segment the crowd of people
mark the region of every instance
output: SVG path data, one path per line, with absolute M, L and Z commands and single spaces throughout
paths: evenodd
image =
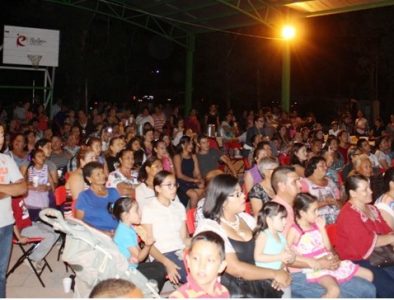
M 377 248 L 385 247 L 394 254 L 394 178 L 392 141 L 394 137 L 394 113 L 386 125 L 379 117 L 371 125 L 360 110 L 354 116 L 348 111 L 342 112 L 329 124 L 320 124 L 312 113 L 303 118 L 295 112 L 287 113 L 273 107 L 238 114 L 231 110 L 222 115 L 216 105 L 212 105 L 203 117 L 193 108 L 188 116 L 182 116 L 178 107 L 148 105 L 137 112 L 132 105 L 99 104 L 88 112 L 74 110 L 61 103 L 54 104 L 48 117 L 42 105 L 32 105 L 28 102 L 17 104 L 11 113 L 1 112 L 0 139 L 0 195 L 0 297 L 5 297 L 5 280 L 13 236 L 22 243 L 30 236 L 37 234 L 45 238 L 30 256 L 39 270 L 43 265 L 43 260 L 58 238 L 58 233 L 39 219 L 39 212 L 46 207 L 65 208 L 56 206 L 54 190 L 65 185 L 72 216 L 110 236 L 128 261 L 130 269 L 137 269 L 149 279 L 156 280 L 159 292 L 167 279 L 178 288 L 170 297 L 250 297 L 254 298 L 299 297 L 394 297 L 394 263 L 377 266 L 368 260 Z M 185 224 L 191 214 L 196 229 L 193 233 Z M 328 226 L 335 226 L 335 240 L 327 232 Z M 92 293 L 113 287 L 108 282 Z M 127 293 L 135 288 L 126 285 Z

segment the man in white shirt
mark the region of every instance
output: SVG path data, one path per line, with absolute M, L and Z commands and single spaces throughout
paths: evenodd
M 369 143 L 367 139 L 360 138 L 357 143 L 357 147 L 362 153 L 367 155 L 371 161 L 372 167 L 373 168 L 379 169 L 380 167 L 379 161 L 375 154 L 371 153 L 371 148 Z
M 14 219 L 13 214 L 11 200 L 11 196 L 18 196 L 27 192 L 27 185 L 14 160 L 10 156 L 0 153 L 0 298 L 5 298 L 6 285 L 6 274 L 10 257 L 11 251 Z M 0 149 L 2 148 L 4 141 L 4 128 L 0 125 Z
M 332 121 L 331 124 L 331 128 L 329 130 L 328 134 L 331 135 L 337 136 L 337 135 L 340 130 L 339 125 L 338 127 L 338 122 L 336 121 Z

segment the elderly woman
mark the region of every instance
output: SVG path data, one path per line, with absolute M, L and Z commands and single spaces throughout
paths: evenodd
M 375 155 L 379 161 L 380 167 L 384 170 L 388 169 L 392 165 L 390 156 L 389 154 L 391 150 L 391 138 L 386 136 L 381 138 L 376 141 L 376 145 L 377 151 L 376 149 Z
M 383 218 L 393 231 L 394 229 L 394 168 L 392 167 L 385 171 L 384 180 L 384 193 L 375 201 L 375 205 L 379 210 Z
M 89 225 L 107 234 L 112 236 L 117 225 L 117 222 L 108 211 L 108 206 L 114 203 L 120 196 L 117 190 L 113 188 L 106 188 L 105 184 L 106 182 L 106 177 L 104 171 L 103 165 L 97 162 L 90 162 L 83 167 L 82 171 L 84 180 L 89 187 L 87 190 L 81 192 L 77 199 L 76 206 L 76 212 L 75 217 L 83 221 Z
M 350 172 L 348 176 L 351 176 L 357 174 L 362 175 L 366 177 L 370 180 L 370 186 L 372 190 L 373 194 L 373 198 L 374 202 L 383 192 L 384 188 L 383 177 L 381 173 L 375 176 L 373 174 L 373 169 L 371 161 L 366 154 L 360 154 L 355 157 L 352 161 L 353 165 L 353 169 Z
M 369 180 L 365 176 L 359 175 L 355 175 L 347 178 L 345 187 L 349 198 L 348 202 L 342 208 L 337 220 L 336 250 L 341 259 L 349 259 L 371 270 L 374 274 L 374 278 L 373 282 L 376 287 L 378 297 L 386 298 L 393 297 L 394 293 L 394 267 L 376 267 L 371 265 L 368 259 L 375 248 L 383 246 L 394 246 L 394 235 L 391 228 L 387 224 L 376 207 L 371 204 L 372 200 L 372 192 L 369 185 Z
M 272 150 L 270 145 L 269 142 L 263 141 L 265 142 L 259 142 L 256 147 L 256 148 L 253 153 L 253 160 L 255 163 L 252 168 L 245 172 L 244 179 L 245 189 L 246 193 L 249 193 L 253 186 L 256 184 L 260 183 L 262 179 L 262 175 L 259 170 L 258 167 L 259 162 L 264 158 L 273 156 L 272 155 Z
M 274 169 L 280 165 L 277 160 L 270 157 L 266 157 L 259 162 L 257 166 L 259 171 L 263 178 L 261 182 L 254 185 L 248 195 L 251 203 L 253 214 L 256 218 L 263 205 L 267 202 L 271 200 L 276 195 L 272 188 L 271 181 L 271 177 Z
M 325 218 L 327 224 L 334 224 L 339 213 L 340 201 L 340 192 L 334 181 L 327 176 L 327 165 L 325 159 L 322 157 L 313 157 L 308 162 L 305 169 L 305 178 L 301 180 L 302 192 L 310 193 L 318 199 L 319 214 Z
M 280 288 L 287 287 L 290 283 L 290 275 L 285 271 L 262 268 L 255 266 L 254 255 L 255 241 L 253 237 L 253 232 L 255 225 L 255 219 L 249 215 L 243 212 L 245 208 L 245 196 L 236 178 L 230 175 L 222 174 L 213 178 L 209 184 L 207 190 L 206 199 L 203 207 L 204 215 L 207 219 L 201 221 L 195 233 L 206 231 L 213 231 L 218 234 L 224 239 L 227 265 L 225 272 L 221 278 L 221 282 L 229 291 L 232 297 L 272 298 L 281 296 Z
M 153 237 L 155 244 L 152 248 L 150 253 L 155 259 L 163 264 L 167 269 L 169 280 L 174 283 L 186 282 L 186 272 L 183 260 L 183 250 L 189 243 L 189 239 L 186 227 L 186 212 L 184 207 L 179 201 L 175 201 L 177 189 L 177 184 L 175 176 L 171 173 L 167 171 L 161 171 L 154 176 L 153 184 L 156 195 L 147 205 L 142 208 L 142 214 L 141 223 L 146 232 L 148 237 Z
M 25 138 L 23 134 L 19 133 L 20 134 L 16 134 L 11 138 L 10 143 L 10 151 L 6 154 L 8 154 L 14 159 L 16 163 L 19 168 L 23 167 L 23 166 L 27 168 L 29 164 L 29 154 L 25 149 L 26 144 L 25 142 Z
M 118 153 L 119 167 L 114 171 L 110 173 L 108 177 L 106 186 L 109 188 L 116 188 L 120 195 L 129 197 L 133 199 L 135 198 L 135 191 L 132 185 L 137 185 L 138 181 L 133 170 L 134 160 L 134 156 L 132 151 L 127 149 L 123 149 Z

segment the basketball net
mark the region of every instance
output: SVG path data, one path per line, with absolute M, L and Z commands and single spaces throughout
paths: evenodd
M 30 55 L 28 54 L 27 56 L 30 61 L 32 64 L 33 68 L 37 69 L 39 67 L 39 63 L 42 58 L 42 55 Z

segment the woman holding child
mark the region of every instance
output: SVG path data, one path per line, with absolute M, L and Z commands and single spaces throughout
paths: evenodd
M 205 231 L 213 231 L 220 235 L 225 242 L 225 255 L 227 263 L 227 268 L 221 279 L 221 283 L 228 289 L 232 297 L 244 297 L 261 298 L 266 297 L 271 298 L 276 297 L 280 297 L 282 293 L 279 289 L 286 287 L 290 284 L 290 276 L 285 270 L 274 270 L 255 266 L 254 254 L 255 242 L 253 235 L 253 230 L 256 224 L 253 217 L 243 212 L 245 208 L 245 196 L 236 178 L 229 175 L 223 174 L 215 177 L 208 185 L 206 199 L 203 207 L 204 215 L 207 219 L 202 221 L 196 230 L 196 234 Z

